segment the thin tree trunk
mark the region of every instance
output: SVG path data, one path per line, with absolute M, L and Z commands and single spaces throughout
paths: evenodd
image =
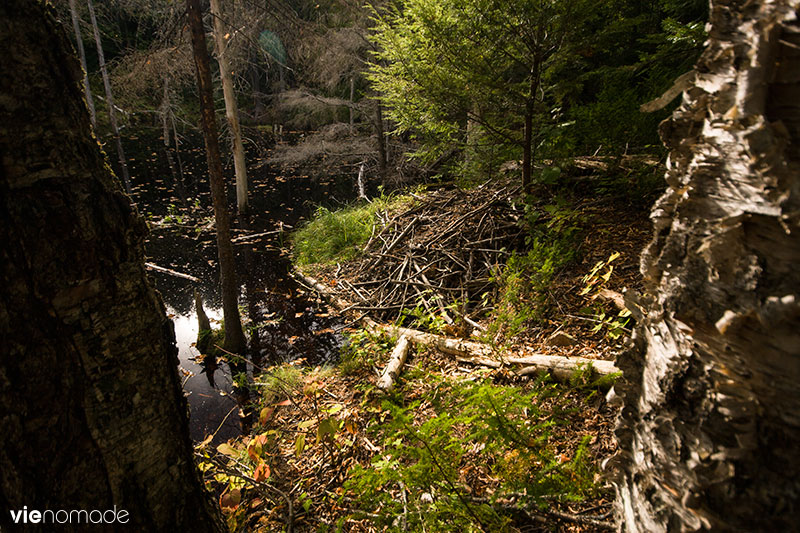
M 182 179 L 176 167 L 170 148 L 170 123 L 169 121 L 171 113 L 169 86 L 169 78 L 165 76 L 162 103 L 160 107 L 160 112 L 162 123 L 162 131 L 165 154 L 170 170 L 174 187 L 179 197 L 181 203 L 185 206 L 187 196 Z
M 375 113 L 375 126 L 377 139 L 377 143 L 379 172 L 382 180 L 385 180 L 387 169 L 387 157 L 385 143 L 385 136 L 383 124 L 382 106 L 379 100 L 376 98 Z
M 210 5 L 214 26 L 213 33 L 216 45 L 216 53 L 219 66 L 226 111 L 226 116 L 230 129 L 236 179 L 236 193 L 238 214 L 243 215 L 247 213 L 248 207 L 248 200 L 247 195 L 248 191 L 247 172 L 245 156 L 242 140 L 238 109 L 227 53 L 227 45 L 225 35 L 225 30 L 221 17 L 222 13 L 219 0 L 211 0 Z
M 90 115 L 91 124 L 96 130 L 96 113 L 88 75 L 88 71 L 84 46 L 80 29 L 80 21 L 75 4 L 75 0 L 69 0 L 69 7 L 76 39 L 78 53 L 83 71 L 83 80 L 86 102 Z
M 666 178 L 669 188 L 653 209 L 655 236 L 642 258 L 646 295 L 627 300 L 639 323 L 634 335 L 635 347 L 617 360 L 626 377 L 616 389 L 624 407 L 617 430 L 620 474 L 617 484 L 619 511 L 627 533 L 706 530 L 721 531 L 796 531 L 800 502 L 800 461 L 797 457 L 800 427 L 800 216 L 800 78 L 796 67 L 800 47 L 799 0 L 777 0 L 748 3 L 731 0 L 712 0 L 708 48 L 698 61 L 696 80 L 684 94 L 684 103 L 661 127 L 662 139 L 671 150 Z
M 349 127 L 350 135 L 354 135 L 354 78 L 355 77 L 351 76 L 350 81 L 350 98 L 349 100 L 351 105 L 348 107 L 349 115 Z
M 182 183 L 186 191 L 186 183 L 185 174 L 182 163 L 182 159 L 180 153 L 180 142 L 174 117 L 174 113 L 170 109 L 170 119 L 176 156 L 181 183 Z M 193 177 L 192 186 L 196 191 L 197 185 Z
M 101 39 L 92 0 L 87 0 L 89 12 L 95 38 L 100 70 L 103 79 L 106 98 L 109 110 L 109 119 L 111 124 L 116 146 L 124 184 L 128 194 L 131 194 L 131 184 L 126 159 L 122 145 L 116 115 L 115 107 L 103 51 Z
M 208 53 L 200 8 L 198 0 L 186 0 L 188 19 L 191 32 L 201 106 L 201 117 L 208 163 L 213 205 L 216 223 L 218 253 L 225 325 L 225 350 L 235 353 L 245 353 L 246 342 L 242 329 L 238 303 L 238 286 L 236 278 L 235 259 L 230 234 L 230 225 L 219 145 Z
M 536 93 L 539 89 L 540 79 L 541 61 L 536 59 L 531 71 L 530 90 L 530 94 L 527 101 L 524 122 L 523 156 L 522 175 L 522 187 L 525 192 L 530 192 L 531 188 L 533 155 L 533 119 L 535 111 Z
M 192 459 L 185 400 L 181 391 L 173 328 L 158 294 L 151 287 L 143 263 L 146 226 L 110 172 L 93 134 L 81 86 L 81 72 L 63 27 L 59 26 L 49 3 L 26 0 L 0 1 L 0 125 L 0 152 L 4 155 L 0 178 L 0 372 L 0 509 L 0 528 L 4 531 L 82 531 L 86 530 L 173 531 L 221 532 L 224 528 L 205 491 Z M 126 524 L 79 525 L 73 515 L 72 525 L 14 525 L 9 510 L 107 510 L 129 514 Z
M 261 74 L 258 67 L 253 66 L 250 71 L 251 82 L 253 101 L 253 119 L 258 124 L 262 123 L 264 112 L 263 96 L 261 90 Z
M 522 187 L 525 192 L 530 192 L 531 186 L 532 158 L 532 127 L 533 123 L 532 116 L 532 110 L 528 109 L 525 114 L 524 121 L 523 159 L 522 166 Z

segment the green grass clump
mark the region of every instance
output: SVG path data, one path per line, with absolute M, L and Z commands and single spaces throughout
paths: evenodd
M 390 211 L 400 209 L 412 201 L 410 196 L 382 196 L 368 203 L 359 203 L 332 211 L 324 207 L 318 207 L 313 218 L 296 232 L 293 237 L 295 262 L 300 265 L 346 261 L 354 258 L 361 252 L 361 248 L 370 237 L 377 219 L 377 212 L 385 210 Z
M 302 369 L 292 365 L 284 364 L 272 368 L 260 377 L 261 389 L 261 403 L 265 405 L 269 405 L 293 394 L 302 388 L 304 377 Z

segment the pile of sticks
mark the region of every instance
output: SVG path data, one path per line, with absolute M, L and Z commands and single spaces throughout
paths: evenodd
M 391 218 L 387 216 L 368 241 L 360 259 L 342 266 L 337 276 L 339 290 L 345 289 L 343 296 L 354 302 L 353 309 L 367 312 L 383 321 L 392 322 L 408 311 L 419 308 L 428 314 L 442 317 L 448 324 L 465 323 L 477 326 L 474 320 L 485 311 L 483 294 L 493 289 L 492 278 L 514 250 L 520 249 L 524 243 L 524 231 L 521 223 L 524 213 L 524 206 L 514 204 L 519 188 L 503 188 L 496 190 L 479 187 L 469 191 L 452 190 L 436 192 L 418 200 L 417 205 Z

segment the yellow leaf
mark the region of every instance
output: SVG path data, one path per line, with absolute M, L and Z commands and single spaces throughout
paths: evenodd
M 343 409 L 343 405 L 339 404 L 335 404 L 327 410 L 327 413 L 331 415 L 335 415 Z
M 252 461 L 256 462 L 262 454 L 263 450 L 262 443 L 257 439 L 253 439 L 249 444 L 247 448 L 248 455 Z
M 202 450 L 213 440 L 214 434 L 207 436 L 202 442 L 195 446 L 196 451 L 197 450 Z
M 217 451 L 222 454 L 230 456 L 234 456 L 237 455 L 237 452 L 233 447 L 226 443 L 222 443 L 224 444 L 220 444 L 217 448 Z
M 306 429 L 312 426 L 317 422 L 314 419 L 310 420 L 303 421 L 298 424 L 298 428 L 301 429 Z

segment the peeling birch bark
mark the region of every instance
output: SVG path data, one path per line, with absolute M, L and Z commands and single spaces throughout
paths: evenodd
M 656 235 L 641 258 L 646 294 L 627 305 L 637 319 L 633 348 L 617 359 L 626 379 L 615 387 L 624 408 L 616 431 L 621 452 L 612 461 L 618 468 L 617 491 L 618 511 L 627 532 L 697 531 L 795 531 L 800 503 L 800 462 L 797 458 L 797 444 L 800 440 L 800 300 L 800 29 L 797 0 L 746 1 L 712 0 L 708 47 L 697 63 L 695 79 L 672 118 L 661 124 L 661 136 L 670 151 L 666 178 L 669 188 L 651 211 Z

